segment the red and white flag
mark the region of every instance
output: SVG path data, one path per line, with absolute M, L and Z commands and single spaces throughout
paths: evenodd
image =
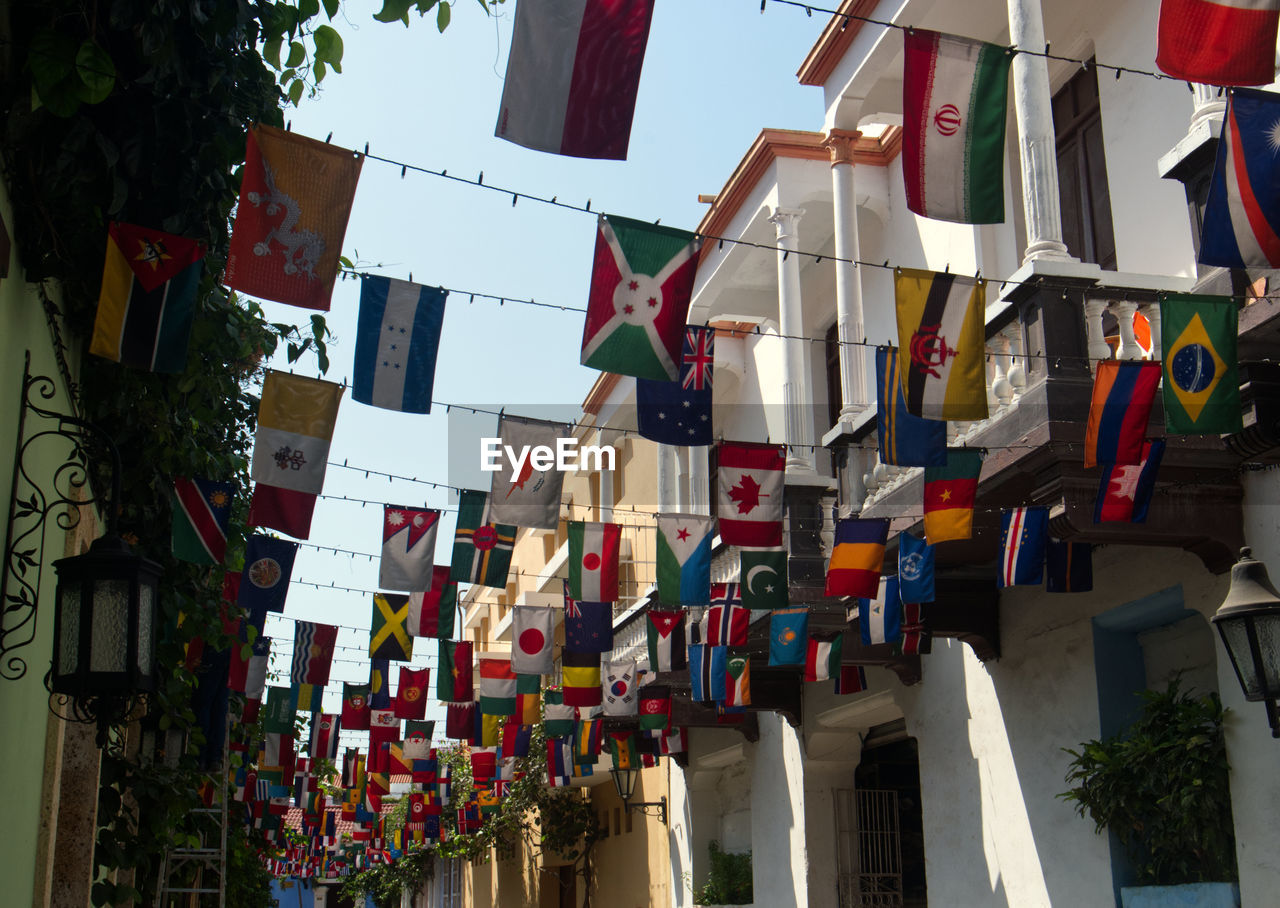
M 440 514 L 436 510 L 385 505 L 382 552 L 380 561 L 379 584 L 384 589 L 417 592 L 432 590 L 433 559 Z
M 511 667 L 517 674 L 550 674 L 553 670 L 552 646 L 554 642 L 554 613 L 551 608 L 528 606 L 517 606 L 513 609 Z
M 340 715 L 323 713 L 313 719 L 311 731 L 310 754 L 311 759 L 323 758 L 335 761 L 338 747 L 340 724 Z
M 722 442 L 718 448 L 719 523 L 721 539 L 724 544 L 757 547 L 780 546 L 782 541 L 783 501 L 785 446 L 778 445 Z
M 1186 81 L 1217 85 L 1264 85 L 1275 81 L 1275 58 L 1278 23 L 1280 19 L 1280 0 L 1162 0 L 1159 14 L 1156 64 L 1167 74 Z
M 655 0 L 523 0 L 518 4 L 496 135 L 530 149 L 577 157 L 622 160 L 626 157 L 636 96 Z
M 618 524 L 575 521 L 568 524 L 568 567 L 569 597 L 580 602 L 615 602 L 618 598 L 618 566 L 621 528 Z

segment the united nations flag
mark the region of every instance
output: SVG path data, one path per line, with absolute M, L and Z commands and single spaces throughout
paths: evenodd
M 1239 432 L 1242 427 L 1237 360 L 1237 305 L 1231 297 L 1180 295 L 1165 298 L 1161 303 L 1161 339 L 1164 361 L 1163 399 L 1167 433 L 1200 435 Z

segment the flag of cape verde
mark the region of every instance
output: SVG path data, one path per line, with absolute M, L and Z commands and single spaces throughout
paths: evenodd
M 1086 432 L 1084 466 L 1088 468 L 1100 463 L 1136 464 L 1140 460 L 1144 436 L 1154 398 L 1162 373 L 1161 364 L 1153 361 L 1101 361 L 1097 367 Z
M 1229 100 L 1206 204 L 1199 259 L 1201 263 L 1236 268 L 1253 267 L 1280 268 L 1280 196 L 1274 190 L 1275 181 L 1280 177 L 1280 162 L 1276 158 L 1277 139 L 1280 135 L 1280 94 L 1235 88 Z M 1271 57 L 1275 44 L 1273 39 L 1267 57 L 1267 69 L 1271 70 Z
M 998 586 L 1002 588 L 1018 585 L 1037 585 L 1042 582 L 1048 524 L 1048 509 L 1043 507 L 1020 507 L 1002 513 L 1001 566 Z

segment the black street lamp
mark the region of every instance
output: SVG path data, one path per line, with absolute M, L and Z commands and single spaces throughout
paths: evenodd
M 1265 564 L 1252 558 L 1250 547 L 1243 547 L 1239 561 L 1233 566 L 1229 591 L 1222 605 L 1211 620 L 1219 632 L 1247 701 L 1264 701 L 1273 737 L 1280 738 L 1280 716 L 1277 712 L 1276 700 L 1280 697 L 1280 596 L 1269 580 Z
M 667 802 L 664 795 L 658 802 L 641 802 L 631 803 L 640 774 L 640 768 L 615 768 L 610 770 L 618 794 L 624 805 L 624 809 L 628 812 L 633 808 L 637 808 L 648 816 L 648 807 L 658 807 L 657 815 L 665 826 L 667 822 Z

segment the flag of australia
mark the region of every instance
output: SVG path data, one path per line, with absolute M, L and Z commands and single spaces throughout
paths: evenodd
M 710 445 L 713 439 L 711 413 L 715 328 L 691 326 L 686 328 L 679 379 L 670 383 L 637 378 L 638 429 L 642 436 L 660 443 L 684 446 Z

